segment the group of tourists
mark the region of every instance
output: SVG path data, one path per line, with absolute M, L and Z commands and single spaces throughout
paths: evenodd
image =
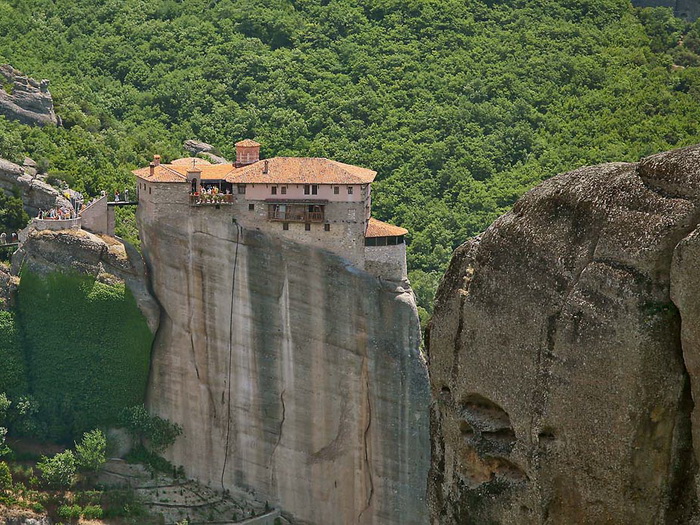
M 74 208 L 64 206 L 57 206 L 47 210 L 42 209 L 39 211 L 38 218 L 44 220 L 68 220 L 72 219 L 77 218 L 77 214 Z

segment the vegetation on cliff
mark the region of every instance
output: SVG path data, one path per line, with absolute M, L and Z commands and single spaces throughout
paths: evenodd
M 0 3 L 0 44 L 2 59 L 38 78 L 47 77 L 65 128 L 32 128 L 0 120 L 0 154 L 16 159 L 26 152 L 87 194 L 131 186 L 130 168 L 146 164 L 153 152 L 171 158 L 182 155 L 181 142 L 194 137 L 219 146 L 224 156 L 233 157 L 233 141 L 250 136 L 263 143 L 266 157 L 280 154 L 325 156 L 379 170 L 374 200 L 374 214 L 409 228 L 411 278 L 427 306 L 436 280 L 454 247 L 486 226 L 528 188 L 547 177 L 573 167 L 613 160 L 634 160 L 651 153 L 698 141 L 700 71 L 695 53 L 698 28 L 670 18 L 668 9 L 635 10 L 627 0 L 557 0 L 504 2 L 488 0 L 351 0 L 181 1 L 13 0 Z M 686 45 L 678 47 L 678 39 L 686 32 Z M 670 67 L 678 59 L 686 69 Z
M 115 424 L 123 408 L 143 403 L 148 375 L 152 335 L 130 291 L 122 284 L 107 285 L 86 276 L 53 273 L 45 276 L 23 270 L 18 293 L 18 317 L 21 325 L 28 371 L 29 391 L 36 402 L 36 420 L 46 426 L 36 430 L 51 439 L 70 440 L 94 428 Z
M 16 395 L 20 395 L 27 392 L 26 368 L 23 355 L 19 330 L 14 315 L 10 312 L 4 311 L 0 311 L 0 364 L 0 392 L 6 393 L 12 397 Z

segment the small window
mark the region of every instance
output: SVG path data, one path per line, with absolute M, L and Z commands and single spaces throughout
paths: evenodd
M 251 204 L 248 205 L 249 212 L 250 211 L 254 211 L 255 207 L 255 205 L 251 203 Z
M 312 185 L 311 188 L 311 192 L 313 195 L 317 195 L 318 193 L 318 185 Z
M 305 231 L 310 231 L 311 229 L 311 224 L 309 223 L 305 223 Z
M 304 186 L 304 193 L 305 195 L 309 195 L 310 193 L 310 185 L 306 184 Z
M 152 188 L 151 187 L 147 188 L 149 189 L 149 194 L 153 193 L 152 192 Z
M 340 188 L 337 186 L 336 185 L 333 189 L 335 195 L 338 195 L 339 193 Z
M 237 185 L 237 193 L 240 194 L 245 194 L 246 192 L 246 185 L 244 184 L 241 184 Z
M 405 239 L 403 235 L 397 237 L 397 244 L 403 244 L 405 243 Z
M 352 195 L 353 194 L 353 190 L 354 190 L 353 186 L 349 186 L 348 185 L 347 190 L 348 195 Z
M 327 223 L 325 224 L 324 225 L 324 230 L 326 231 L 330 231 L 331 228 L 330 227 L 331 225 Z
M 368 246 L 372 246 L 370 247 L 376 246 L 376 238 L 368 237 L 369 238 L 365 238 L 365 245 Z
M 283 230 L 287 231 L 288 229 L 289 231 L 289 223 L 285 222 L 283 224 Z
M 287 191 L 287 187 L 286 186 L 282 186 L 284 187 L 281 187 L 281 193 L 282 195 L 286 195 Z
M 277 193 L 277 186 L 272 186 L 271 190 L 271 194 L 274 195 L 278 194 Z
M 387 245 L 395 245 L 397 244 L 397 240 L 396 236 L 390 236 L 388 237 L 387 238 Z

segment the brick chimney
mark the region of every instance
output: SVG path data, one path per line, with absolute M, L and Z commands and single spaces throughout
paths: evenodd
M 149 176 L 153 177 L 155 170 L 155 166 L 156 166 L 155 162 L 151 162 L 149 165 Z
M 260 144 L 250 139 L 246 139 L 235 143 L 236 153 L 235 167 L 240 167 L 254 163 L 260 160 Z

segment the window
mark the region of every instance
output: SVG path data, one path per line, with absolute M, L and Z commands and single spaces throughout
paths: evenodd
M 317 195 L 318 193 L 318 185 L 312 185 L 311 188 L 311 192 L 313 195 Z
M 309 223 L 305 223 L 305 231 L 310 231 L 311 229 L 311 224 Z
M 281 187 L 281 193 L 282 195 L 286 195 L 287 191 L 287 187 L 286 186 L 282 186 L 284 187 Z
M 365 246 L 376 246 L 376 238 L 367 237 L 366 239 L 365 237 Z
M 245 184 L 240 184 L 238 185 L 237 186 L 237 193 L 240 194 L 245 194 L 246 187 Z
M 397 243 L 397 237 L 395 236 L 390 236 L 388 237 L 387 238 L 387 245 L 396 245 Z
M 147 188 L 149 189 L 149 194 L 153 193 L 152 192 L 152 188 L 151 187 Z
M 283 224 L 283 230 L 287 231 L 288 229 L 289 231 L 289 223 L 285 222 Z
M 277 186 L 272 186 L 271 189 L 271 193 L 272 195 L 276 195 L 277 193 Z
M 335 195 L 338 195 L 339 193 L 339 189 L 341 189 L 337 186 L 336 185 L 333 189 Z
M 250 211 L 254 211 L 255 207 L 255 205 L 251 203 L 251 204 L 248 205 L 249 212 Z
M 330 224 L 326 223 L 325 225 L 324 223 L 324 230 L 326 231 L 330 231 L 331 227 L 330 229 Z
M 352 195 L 353 194 L 353 190 L 354 190 L 353 186 L 349 186 L 348 185 L 347 190 L 348 195 Z
M 309 195 L 310 193 L 310 185 L 306 184 L 304 186 L 304 193 L 305 195 Z

